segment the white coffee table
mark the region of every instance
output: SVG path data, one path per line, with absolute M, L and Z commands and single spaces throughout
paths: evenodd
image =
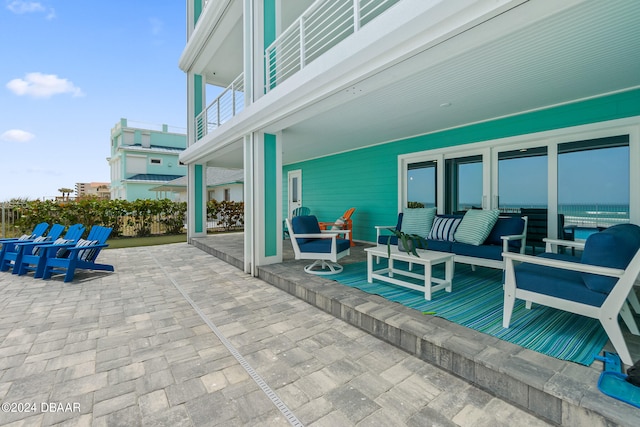
M 367 253 L 367 277 L 368 283 L 372 283 L 374 278 L 389 283 L 424 292 L 425 299 L 430 301 L 433 292 L 443 289 L 447 292 L 451 292 L 452 288 L 452 280 L 454 272 L 454 256 L 450 253 L 427 250 L 417 250 L 419 257 L 398 250 L 396 246 L 390 246 L 390 256 L 387 246 L 378 246 L 364 249 Z M 393 264 L 396 260 L 424 266 L 424 274 L 394 268 Z M 445 275 L 444 279 L 432 277 L 432 266 L 445 263 Z M 374 270 L 374 257 L 384 258 L 388 259 L 388 267 L 376 270 Z M 406 281 L 395 276 L 404 276 L 423 280 L 424 284 L 420 285 Z

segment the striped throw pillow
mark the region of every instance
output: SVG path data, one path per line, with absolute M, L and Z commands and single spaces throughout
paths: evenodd
M 423 237 L 427 236 L 432 226 L 436 213 L 436 208 L 408 208 L 403 211 L 403 215 L 401 227 L 401 231 L 405 233 L 417 235 Z
M 433 222 L 433 225 L 428 236 L 428 240 L 454 241 L 454 235 L 457 229 L 461 222 L 462 218 L 450 218 L 436 216 Z
M 45 242 L 49 240 L 49 238 L 44 236 L 41 236 L 36 238 L 32 241 L 35 243 L 40 243 Z M 40 251 L 40 247 L 39 246 L 36 246 L 32 247 L 32 254 L 34 255 L 38 255 Z
M 69 251 L 65 248 L 61 248 L 56 251 L 56 257 L 59 258 L 64 258 L 68 257 L 69 253 Z M 63 245 L 71 243 L 75 242 L 72 240 L 61 238 L 59 238 L 52 244 L 57 245 Z
M 95 247 L 94 249 L 90 249 L 82 250 L 78 251 L 78 258 L 84 261 L 88 261 L 92 259 L 96 251 Z M 99 242 L 96 240 L 91 240 L 79 239 L 77 243 L 76 242 L 76 247 L 87 247 L 97 245 Z
M 499 214 L 499 210 L 477 210 L 473 209 L 466 212 L 455 234 L 455 240 L 459 242 L 478 246 L 484 243 L 497 221 Z

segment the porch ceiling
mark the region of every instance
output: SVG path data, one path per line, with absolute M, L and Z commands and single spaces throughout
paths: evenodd
M 283 131 L 283 162 L 287 164 L 330 154 L 550 106 L 640 86 L 640 1 L 587 1 L 532 23 L 527 23 L 525 7 L 517 7 L 493 19 L 364 80 L 313 105 L 269 126 L 267 132 Z M 520 20 L 526 23 L 517 30 L 467 51 L 463 50 L 443 61 L 433 61 L 455 43 L 465 44 L 464 40 L 482 39 L 500 29 L 505 20 Z M 416 73 L 406 75 L 407 66 Z

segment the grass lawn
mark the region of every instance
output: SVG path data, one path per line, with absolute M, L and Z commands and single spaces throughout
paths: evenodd
M 104 249 L 112 249 L 134 247 L 143 246 L 160 245 L 174 243 L 182 243 L 187 241 L 187 234 L 181 234 L 179 235 L 164 235 L 145 237 L 124 237 L 109 239 L 107 242 L 109 246 Z

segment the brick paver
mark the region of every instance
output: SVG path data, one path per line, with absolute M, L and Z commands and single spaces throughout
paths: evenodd
M 79 272 L 74 283 L 66 284 L 59 278 L 46 281 L 0 273 L 0 399 L 3 405 L 0 425 L 143 426 L 289 425 L 296 418 L 302 425 L 327 426 L 455 425 L 466 426 L 542 426 L 548 424 L 442 370 L 374 337 L 187 244 L 102 251 L 100 259 L 115 266 L 115 273 Z M 256 381 L 256 374 L 285 406 L 283 413 Z M 213 324 L 245 363 L 241 364 L 207 323 Z M 197 311 L 181 293 L 180 288 L 197 305 Z

